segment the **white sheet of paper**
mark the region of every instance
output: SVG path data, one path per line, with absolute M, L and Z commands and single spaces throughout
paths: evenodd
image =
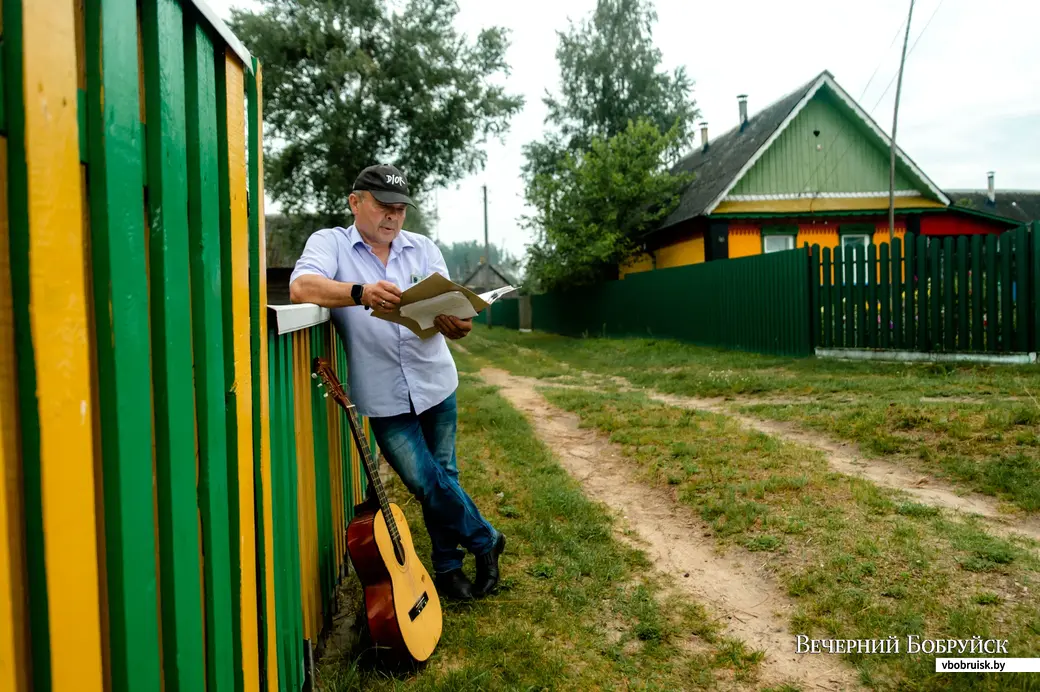
M 472 317 L 477 314 L 469 301 L 461 291 L 451 291 L 431 298 L 406 305 L 400 309 L 400 314 L 417 322 L 422 330 L 432 327 L 435 317 L 442 314 L 455 316 L 463 319 Z

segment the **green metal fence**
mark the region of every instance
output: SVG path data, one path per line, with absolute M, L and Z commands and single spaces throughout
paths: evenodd
M 671 268 L 629 275 L 624 279 L 577 290 L 532 296 L 532 328 L 573 336 L 648 336 L 674 338 L 698 344 L 782 355 L 803 356 L 812 354 L 810 311 L 809 250 L 802 248 L 786 252 Z
M 505 298 L 494 303 L 491 307 L 491 319 L 492 327 L 501 327 L 513 329 L 519 329 L 520 323 L 519 308 L 520 300 L 515 298 Z M 474 322 L 483 324 L 487 324 L 487 316 L 488 310 L 486 310 L 474 317 Z
M 1037 351 L 1040 302 L 1040 234 L 1035 223 L 995 236 L 929 238 L 907 234 L 905 243 L 896 238 L 890 250 L 887 244 L 855 253 L 852 249 L 811 247 L 811 263 L 815 344 L 825 348 L 894 349 L 923 352 L 1025 353 Z

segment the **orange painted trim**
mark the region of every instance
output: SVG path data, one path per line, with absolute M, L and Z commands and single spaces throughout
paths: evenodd
M 104 690 L 99 561 L 97 534 L 94 431 L 90 361 L 91 330 L 86 276 L 90 261 L 84 219 L 79 150 L 75 10 L 74 3 L 22 2 L 23 65 L 25 117 L 25 140 L 28 199 L 30 325 L 35 361 L 40 438 L 39 459 L 51 670 L 52 692 L 88 692 Z
M 230 202 L 232 266 L 223 268 L 231 275 L 233 320 L 234 384 L 236 400 L 239 506 L 240 586 L 240 622 L 243 682 L 245 692 L 259 692 L 259 645 L 255 535 L 255 489 L 253 468 L 251 375 L 247 200 L 244 73 L 242 65 L 230 49 L 225 49 L 228 149 L 228 167 Z

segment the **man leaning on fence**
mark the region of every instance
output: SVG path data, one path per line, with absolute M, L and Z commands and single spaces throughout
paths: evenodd
M 402 289 L 436 272 L 450 279 L 441 251 L 431 239 L 401 229 L 411 201 L 405 176 L 392 165 L 366 167 L 356 179 L 349 200 L 355 223 L 349 227 L 321 229 L 309 238 L 290 278 L 290 296 L 293 303 L 314 303 L 331 309 L 332 321 L 346 348 L 350 392 L 360 414 L 367 416 L 384 457 L 421 504 L 432 545 L 432 559 L 438 592 L 446 597 L 463 600 L 486 595 L 496 588 L 499 578 L 498 560 L 506 540 L 482 515 L 459 483 L 455 446 L 457 421 L 456 396 L 458 373 L 445 339 L 463 339 L 472 328 L 472 321 L 442 314 L 434 320 L 439 334 L 424 340 L 400 324 L 373 318 L 366 308 L 386 313 L 398 306 Z M 459 545 L 476 555 L 476 579 L 471 583 L 462 570 L 464 552 Z

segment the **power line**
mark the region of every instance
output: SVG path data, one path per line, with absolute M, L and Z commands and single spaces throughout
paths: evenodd
M 885 61 L 887 54 L 895 44 L 906 23 L 904 18 L 900 23 L 888 47 L 883 51 L 881 56 L 870 77 L 864 87 L 857 101 L 862 101 L 869 87 L 880 68 Z M 825 160 L 821 159 L 800 187 L 802 191 L 823 164 Z M 837 140 L 841 136 L 847 131 L 848 123 L 846 120 L 846 123 L 834 137 L 828 146 L 828 150 Z
M 908 58 L 916 46 L 936 15 L 945 0 L 940 0 L 928 21 L 911 46 L 907 54 Z M 829 180 L 836 171 L 841 162 L 852 146 L 851 142 L 845 149 L 835 164 L 821 183 L 821 185 Z M 894 82 L 898 75 L 894 75 L 879 99 L 868 112 L 868 115 L 872 116 L 874 112 Z M 847 131 L 847 125 L 842 131 Z

